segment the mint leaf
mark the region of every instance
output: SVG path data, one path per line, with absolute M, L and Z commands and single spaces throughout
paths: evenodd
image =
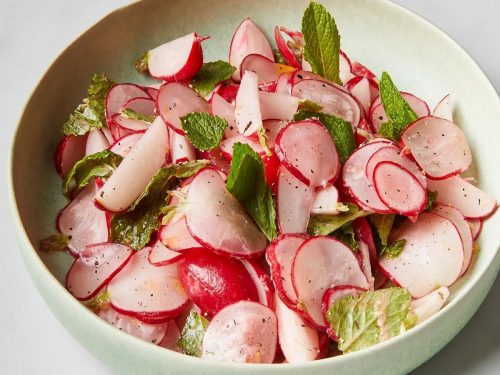
M 102 309 L 108 307 L 108 306 L 110 302 L 109 294 L 107 290 L 104 290 L 94 297 L 91 301 L 86 304 L 86 306 L 92 310 L 97 314 Z
M 354 134 L 350 123 L 343 119 L 327 113 L 310 111 L 311 110 L 300 109 L 294 116 L 293 121 L 299 121 L 312 118 L 313 119 L 318 119 L 321 123 L 329 132 L 336 146 L 341 162 L 344 163 L 356 148 L 356 144 Z
M 106 178 L 110 176 L 122 161 L 123 157 L 108 150 L 104 150 L 100 152 L 86 156 L 76 163 L 64 179 L 62 185 L 64 195 L 69 196 L 75 189 L 79 190 L 86 186 L 92 178 L 97 177 Z
M 359 245 L 356 239 L 356 236 L 353 228 L 351 223 L 349 222 L 338 229 L 331 235 L 335 237 L 346 244 L 349 248 L 350 247 L 353 252 L 357 252 L 359 249 Z
M 151 124 L 154 120 L 155 120 L 156 116 L 151 116 L 142 114 L 131 109 L 126 108 L 121 111 L 121 115 L 127 118 L 146 122 Z
M 263 163 L 259 155 L 246 144 L 236 143 L 233 147 L 233 155 L 226 185 L 227 190 L 238 200 L 252 217 L 260 228 L 270 241 L 274 239 L 277 235 L 276 220 L 276 214 L 271 191 L 265 180 L 264 167 Z
M 339 72 L 340 36 L 334 19 L 325 8 L 324 6 L 318 3 L 312 2 L 305 11 L 302 20 L 302 33 L 305 41 L 304 52 L 304 56 L 311 66 L 313 72 L 318 74 L 325 78 L 338 84 L 342 84 L 340 79 Z
M 46 238 L 41 240 L 40 243 L 39 250 L 43 252 L 60 251 L 65 251 L 69 241 L 69 237 L 61 233 L 57 233 L 59 234 L 52 235 Z
M 432 191 L 428 189 L 426 189 L 427 198 L 427 202 L 425 210 L 430 210 L 433 208 L 438 195 L 438 192 L 436 191 Z
M 205 151 L 217 148 L 224 135 L 224 132 L 227 126 L 227 122 L 225 119 L 202 112 L 193 112 L 181 117 L 181 122 L 183 131 L 194 147 L 200 150 Z
M 338 338 L 338 348 L 345 353 L 361 350 L 399 335 L 414 327 L 416 322 L 415 316 L 411 312 L 411 294 L 404 288 L 390 288 L 360 293 L 358 298 L 351 295 L 343 298 L 332 305 L 326 314 L 326 318 Z
M 370 216 L 370 220 L 375 227 L 377 231 L 380 241 L 380 243 L 384 246 L 388 245 L 388 240 L 395 218 L 395 214 L 386 214 L 388 215 L 380 214 L 374 214 Z
M 70 116 L 63 126 L 63 132 L 67 135 L 75 135 L 73 136 L 83 135 L 94 129 L 98 129 L 106 126 L 105 107 L 105 100 L 108 92 L 115 83 L 103 74 L 94 74 L 91 78 L 91 82 L 87 90 L 87 97 L 83 99 L 82 104 L 80 104 Z
M 317 112 L 321 112 L 323 108 L 323 106 L 312 101 L 307 99 L 301 99 L 298 107 L 299 111 L 301 110 L 305 110 L 317 113 Z
M 185 354 L 198 357 L 201 357 L 204 335 L 209 323 L 209 321 L 192 309 L 182 329 L 181 336 L 176 344 Z
M 200 95 L 205 96 L 211 93 L 216 85 L 220 82 L 224 81 L 230 78 L 233 73 L 236 69 L 228 63 L 221 60 L 212 62 L 204 63 L 201 68 L 193 78 L 192 77 L 191 84 L 192 86 Z
M 380 127 L 377 134 L 385 138 L 395 141 L 397 141 L 396 131 L 395 128 L 394 123 L 390 122 L 384 122 Z
M 371 213 L 360 209 L 359 207 L 352 203 L 346 203 L 345 205 L 348 209 L 348 211 L 333 215 L 325 215 L 317 214 L 311 216 L 308 224 L 307 233 L 311 235 L 329 235 L 344 225 L 358 218 L 370 215 Z
M 169 196 L 168 191 L 177 187 L 181 179 L 189 177 L 193 175 L 208 164 L 208 161 L 200 160 L 178 164 L 174 164 L 160 169 L 150 182 L 146 188 L 126 212 L 115 214 L 111 220 L 110 231 L 111 241 L 128 245 L 137 250 L 141 249 L 148 244 L 151 238 L 151 234 L 158 229 L 161 224 L 160 216 L 163 214 L 164 207 L 168 204 Z
M 392 259 L 396 258 L 400 255 L 403 250 L 405 246 L 407 241 L 405 239 L 396 240 L 393 244 L 384 246 L 380 252 L 379 257 L 380 257 L 384 256 L 390 259 Z
M 143 56 L 140 57 L 142 58 L 137 59 L 134 65 L 135 65 L 136 70 L 140 73 L 144 73 L 148 72 L 148 69 L 149 51 L 146 51 Z
M 275 62 L 281 64 L 286 64 L 286 63 L 283 57 L 280 52 L 276 47 L 274 50 L 273 48 L 273 53 Z

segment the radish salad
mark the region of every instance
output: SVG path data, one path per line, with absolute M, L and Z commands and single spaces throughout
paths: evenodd
M 56 168 L 62 179 L 62 190 L 69 201 L 57 217 L 57 233 L 41 241 L 41 251 L 65 250 L 74 260 L 66 278 L 66 289 L 104 321 L 136 337 L 170 350 L 215 361 L 249 363 L 294 363 L 316 360 L 360 350 L 404 333 L 439 311 L 445 304 L 453 284 L 467 273 L 478 249 L 476 242 L 485 219 L 494 213 L 498 202 L 474 185 L 474 180 L 460 175 L 470 167 L 473 158 L 464 132 L 453 122 L 452 97 L 447 94 L 431 111 L 425 100 L 397 88 L 387 72 L 378 76 L 340 50 L 340 36 L 333 16 L 321 5 L 312 1 L 303 14 L 301 32 L 277 25 L 274 30 L 274 50 L 263 31 L 248 17 L 239 24 L 232 38 L 228 61 L 203 61 L 203 45 L 212 42 L 194 32 L 148 50 L 136 63 L 137 71 L 156 80 L 150 85 L 114 82 L 104 74 L 93 74 L 86 96 L 63 126 L 64 135 L 56 150 Z

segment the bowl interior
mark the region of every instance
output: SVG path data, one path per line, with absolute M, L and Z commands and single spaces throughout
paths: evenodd
M 60 180 L 54 169 L 53 157 L 62 124 L 84 95 L 90 75 L 95 72 L 104 72 L 118 82 L 148 82 L 145 77 L 135 72 L 133 62 L 146 50 L 171 39 L 195 31 L 202 35 L 211 35 L 211 39 L 203 43 L 205 60 L 227 59 L 232 33 L 242 19 L 249 16 L 272 38 L 272 30 L 276 24 L 299 30 L 302 14 L 309 1 L 294 0 L 214 1 L 170 1 L 152 0 L 139 2 L 113 12 L 85 33 L 61 54 L 45 75 L 31 97 L 22 116 L 13 146 L 12 161 L 12 176 L 15 199 L 22 226 L 33 248 L 37 250 L 39 240 L 54 232 L 57 212 L 66 203 L 61 193 Z M 474 156 L 475 164 L 472 172 L 477 177 L 482 188 L 500 200 L 500 155 L 497 144 L 498 125 L 500 121 L 500 106 L 497 94 L 475 63 L 449 38 L 431 25 L 401 7 L 385 1 L 365 0 L 351 0 L 322 1 L 336 17 L 342 40 L 342 47 L 352 60 L 357 60 L 366 65 L 378 75 L 385 69 L 389 72 L 400 89 L 411 92 L 427 101 L 432 109 L 439 99 L 449 93 L 453 96 L 455 120 L 467 134 Z M 451 300 L 458 299 L 471 289 L 476 281 L 491 263 L 498 270 L 498 257 L 494 259 L 500 244 L 500 236 L 494 232 L 500 225 L 500 215 L 496 215 L 485 224 L 481 238 L 481 250 L 467 276 L 454 287 Z M 64 254 L 38 254 L 50 273 L 62 284 L 72 258 Z M 63 305 L 71 298 L 61 287 L 56 289 Z M 25 257 L 34 260 L 36 256 L 29 244 L 24 244 Z M 81 308 L 82 319 L 94 322 L 85 309 Z M 329 360 L 333 364 L 348 360 L 350 356 L 340 360 Z

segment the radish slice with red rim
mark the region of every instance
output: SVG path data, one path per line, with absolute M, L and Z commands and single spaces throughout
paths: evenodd
M 289 72 L 288 72 L 281 74 L 276 83 L 275 89 L 275 93 L 282 94 L 290 95 L 291 93 L 291 85 L 290 80 L 293 73 Z
M 235 120 L 239 133 L 246 136 L 253 134 L 262 127 L 262 121 L 259 100 L 259 93 L 257 83 L 257 76 L 254 72 L 248 71 L 244 73 L 235 101 Z
M 328 83 L 332 83 L 328 80 L 315 73 L 313 73 L 309 70 L 298 70 L 291 73 L 289 84 L 290 86 L 290 90 L 292 89 L 294 85 L 304 80 L 306 80 L 310 79 Z M 345 92 L 348 92 L 346 91 L 348 90 L 341 86 L 335 86 L 339 88 Z
M 55 157 L 55 163 L 56 169 L 59 175 L 63 177 L 70 171 L 76 162 L 80 160 L 85 156 L 86 150 L 87 136 L 64 136 L 60 141 L 57 146 Z
M 115 114 L 119 114 L 126 104 L 130 100 L 134 98 L 142 98 L 151 99 L 145 88 L 135 84 L 129 83 L 125 83 L 123 84 L 118 84 L 112 87 L 109 91 L 106 98 L 106 117 L 109 121 Z
M 109 148 L 110 145 L 108 141 L 102 131 L 98 129 L 94 129 L 88 133 L 86 144 L 85 153 L 86 156 L 100 152 Z
M 159 240 L 157 240 L 150 250 L 148 257 L 149 262 L 153 265 L 159 267 L 168 265 L 179 261 L 183 254 L 173 251 L 169 249 Z
M 253 281 L 256 287 L 258 294 L 258 302 L 274 310 L 274 290 L 272 282 L 260 263 L 256 260 L 249 259 L 249 260 L 242 259 L 241 261 L 245 267 Z
M 258 85 L 269 85 L 275 83 L 278 79 L 281 74 L 287 72 L 295 70 L 286 65 L 275 63 L 274 60 L 275 59 L 271 60 L 259 54 L 252 54 L 245 57 L 241 64 L 240 69 L 241 78 L 246 71 L 252 71 L 256 73 L 258 77 Z
M 283 37 L 281 33 L 282 30 L 275 25 L 274 32 L 274 36 L 277 47 L 286 64 L 295 68 L 301 69 L 301 65 L 300 62 L 291 50 Z
M 450 293 L 447 287 L 442 287 L 420 298 L 413 300 L 411 304 L 411 311 L 417 317 L 416 326 L 429 318 L 440 310 L 444 305 Z
M 102 128 L 101 130 L 110 145 L 115 141 L 112 134 L 110 129 L 108 128 Z
M 362 240 L 358 238 L 358 251 L 354 254 L 358 260 L 360 266 L 370 286 L 369 290 L 374 290 L 374 278 L 372 273 L 370 257 L 370 253 L 369 246 Z
M 311 213 L 314 214 L 323 214 L 334 215 L 338 214 L 338 210 L 339 194 L 337 188 L 333 185 L 328 185 L 330 186 L 316 188 L 314 195 L 314 199 L 312 204 Z
M 274 359 L 277 345 L 278 333 L 276 314 L 266 306 L 254 302 L 240 301 L 221 310 L 208 325 L 203 341 L 202 352 L 202 358 L 208 359 L 220 362 L 243 363 L 272 363 Z
M 346 54 L 341 50 L 340 49 L 339 60 L 339 72 L 340 80 L 343 82 L 347 82 L 355 76 L 352 73 L 351 63 L 350 60 Z
M 212 115 L 217 116 L 226 120 L 228 124 L 225 130 L 225 139 L 229 138 L 239 135 L 234 116 L 234 106 L 228 102 L 217 93 L 215 93 L 212 97 L 210 102 L 211 112 Z
M 274 119 L 263 120 L 263 127 L 265 132 L 267 145 L 270 149 L 274 148 L 277 136 L 282 129 L 290 122 L 286 120 Z
M 277 119 L 292 120 L 295 113 L 297 112 L 300 102 L 298 98 L 290 95 L 264 92 L 260 91 L 258 94 L 262 120 Z
M 327 312 L 333 304 L 337 302 L 343 298 L 351 295 L 358 298 L 361 293 L 367 291 L 367 289 L 361 288 L 357 286 L 349 285 L 337 285 L 337 286 L 327 289 L 323 295 L 321 308 L 323 315 Z
M 472 232 L 473 240 L 476 240 L 479 236 L 482 230 L 483 224 L 483 220 L 479 219 L 468 219 L 468 222 Z
M 360 63 L 356 61 L 355 61 L 351 63 L 351 71 L 354 75 L 358 76 L 362 76 L 375 80 L 377 79 L 376 75 L 370 70 Z
M 219 90 L 218 94 L 228 102 L 231 104 L 234 104 L 238 90 L 239 90 L 239 84 L 222 84 Z
M 130 109 L 141 114 L 149 116 L 156 116 L 156 104 L 154 99 L 148 98 L 144 98 L 140 97 L 138 98 L 132 98 L 124 105 L 124 109 Z
M 130 247 L 121 244 L 106 243 L 87 245 L 74 262 L 67 274 L 66 279 L 66 287 L 71 294 L 79 300 L 88 300 L 94 297 L 125 265 L 131 258 L 133 251 Z
M 172 220 L 165 226 L 163 226 L 159 233 L 159 238 L 162 243 L 169 249 L 175 251 L 183 251 L 187 250 L 202 247 L 191 235 L 188 230 L 186 223 L 185 218 L 180 218 L 182 219 L 176 221 Z
M 247 137 L 241 135 L 237 135 L 233 137 L 222 141 L 219 146 L 224 156 L 227 160 L 231 160 L 233 153 L 233 147 L 235 143 L 239 143 L 246 144 L 252 148 L 256 152 L 261 156 L 265 155 L 265 151 L 262 146 L 259 142 Z
M 182 350 L 178 347 L 177 343 L 181 337 L 181 331 L 175 320 L 170 320 L 172 321 L 167 322 L 167 330 L 165 336 L 159 344 L 160 347 L 177 352 L 182 353 Z
M 345 86 L 350 92 L 352 96 L 356 98 L 361 105 L 365 113 L 368 114 L 372 103 L 379 94 L 379 89 L 377 84 L 372 80 L 366 77 L 356 76 L 347 82 Z
M 148 122 L 140 120 L 128 118 L 119 114 L 117 114 L 112 117 L 111 121 L 115 123 L 118 127 L 132 133 L 143 132 L 151 126 Z
M 440 100 L 440 101 L 436 106 L 432 113 L 432 116 L 442 118 L 448 121 L 453 122 L 453 117 L 451 99 L 449 94 Z
M 156 101 L 158 95 L 159 87 L 162 85 L 158 85 L 158 87 L 155 87 L 149 86 L 145 88 L 147 93 L 148 93 L 152 100 Z
M 109 149 L 114 153 L 124 157 L 128 154 L 139 140 L 142 137 L 143 133 L 132 133 L 125 136 L 117 140 L 111 145 Z
M 407 220 L 399 227 L 394 238 L 391 238 L 391 243 L 405 238 L 406 243 L 400 255 L 394 258 L 382 257 L 379 263 L 386 274 L 400 286 L 408 289 L 414 298 L 419 298 L 441 286 L 450 286 L 459 278 L 464 259 L 464 251 L 460 235 L 454 224 L 449 220 L 434 213 L 425 212 L 419 215 L 418 220 L 414 223 Z
M 192 161 L 196 159 L 196 152 L 193 146 L 189 140 L 184 136 L 176 132 L 169 128 L 170 151 L 172 163 L 176 163 L 175 164 L 183 162 Z

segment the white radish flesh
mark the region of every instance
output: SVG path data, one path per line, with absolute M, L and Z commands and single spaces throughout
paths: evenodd
M 264 92 L 261 91 L 258 93 L 259 97 L 260 108 L 262 120 L 275 119 L 292 120 L 294 115 L 297 111 L 300 102 L 298 98 L 290 95 Z
M 374 290 L 374 283 L 375 281 L 372 272 L 371 264 L 370 259 L 370 252 L 369 247 L 365 241 L 359 240 L 358 245 L 359 248 L 355 255 L 358 261 L 363 272 L 367 279 L 370 286 L 369 290 Z
M 119 156 L 125 157 L 132 149 L 139 140 L 142 137 L 143 133 L 132 133 L 134 134 L 129 134 L 119 139 L 112 144 L 109 149 L 116 154 L 121 155 Z
M 261 155 L 265 155 L 265 151 L 262 146 L 259 142 L 247 137 L 241 135 L 237 135 L 233 137 L 222 141 L 219 146 L 219 147 L 226 159 L 231 160 L 233 153 L 233 147 L 235 143 L 240 143 L 245 144 L 249 146 L 256 152 Z
M 109 143 L 102 131 L 98 129 L 95 129 L 88 133 L 86 144 L 85 155 L 87 156 L 96 153 L 100 152 L 109 148 Z
M 61 139 L 56 149 L 55 158 L 56 170 L 61 177 L 64 177 L 72 168 L 76 162 L 80 160 L 86 155 L 86 150 L 87 136 L 66 136 Z
M 379 94 L 379 90 L 377 84 L 368 78 L 364 77 L 357 76 L 349 81 L 346 85 L 350 92 L 353 97 L 356 98 L 362 107 L 365 114 L 368 114 L 371 107 L 371 104 Z
M 286 65 L 276 63 L 261 55 L 257 54 L 252 54 L 245 57 L 241 64 L 240 69 L 240 75 L 243 76 L 246 71 L 251 71 L 256 73 L 258 77 L 258 85 L 269 85 L 275 83 L 278 79 L 282 73 L 294 71 L 294 69 Z
M 479 236 L 482 230 L 483 222 L 483 220 L 479 219 L 468 219 L 468 222 L 472 232 L 473 240 L 476 240 Z
M 437 289 L 422 297 L 412 301 L 411 306 L 411 311 L 417 317 L 416 326 L 429 318 L 439 311 L 444 305 L 450 293 L 447 287 L 442 287 Z
M 167 322 L 167 330 L 165 336 L 159 344 L 159 346 L 164 348 L 170 350 L 182 353 L 182 350 L 178 347 L 177 343 L 181 336 L 181 331 L 178 326 L 175 320 L 170 320 L 172 321 Z
M 281 130 L 287 125 L 288 125 L 288 121 L 284 120 L 274 119 L 263 120 L 263 127 L 265 132 L 266 138 L 266 142 L 267 146 L 271 149 L 275 147 L 276 138 Z
M 230 138 L 239 134 L 236 124 L 234 116 L 234 106 L 228 102 L 218 94 L 216 92 L 212 97 L 210 102 L 211 110 L 211 115 L 217 116 L 226 120 L 228 124 L 225 130 L 225 139 Z
M 432 113 L 432 116 L 442 118 L 448 121 L 453 122 L 453 117 L 451 99 L 449 94 L 448 94 L 438 103 Z
M 175 251 L 182 251 L 202 247 L 190 234 L 187 227 L 186 223 L 185 218 L 181 219 L 176 221 L 172 220 L 165 226 L 161 229 L 159 233 L 159 237 L 162 243 L 169 249 Z
M 119 128 L 129 132 L 137 133 L 138 132 L 143 132 L 149 128 L 150 124 L 145 121 L 134 119 L 128 118 L 123 115 L 117 114 L 112 117 L 112 120 Z
M 333 185 L 328 185 L 330 186 L 316 188 L 314 195 L 314 199 L 312 204 L 311 213 L 316 214 L 323 214 L 336 215 L 338 212 L 338 202 L 339 194 L 337 188 Z
M 243 76 L 235 101 L 235 120 L 239 133 L 246 136 L 250 135 L 262 128 L 262 121 L 259 100 L 259 94 L 257 82 L 257 75 L 253 72 L 247 70 Z
M 115 114 L 119 114 L 126 104 L 130 100 L 134 98 L 142 98 L 151 99 L 147 92 L 144 88 L 135 84 L 129 83 L 125 83 L 123 84 L 118 84 L 112 87 L 109 91 L 106 98 L 106 117 L 109 121 Z
M 124 105 L 124 109 L 129 109 L 134 111 L 140 114 L 150 116 L 155 116 L 156 109 L 156 105 L 155 100 L 148 98 L 144 98 L 138 97 L 140 98 L 132 98 Z
M 185 136 L 180 134 L 176 132 L 169 128 L 170 152 L 172 163 L 176 163 L 175 164 L 183 162 L 192 161 L 196 159 L 196 151 L 191 143 Z
M 292 76 L 293 73 L 289 72 L 281 74 L 276 83 L 275 92 L 275 93 L 291 95 L 291 85 L 290 80 Z
M 173 251 L 169 249 L 158 239 L 155 244 L 151 248 L 148 257 L 150 264 L 160 267 L 177 262 L 182 255 L 181 253 Z
M 242 259 L 241 261 L 247 270 L 255 285 L 257 290 L 259 301 L 262 304 L 274 310 L 274 289 L 271 281 L 269 277 L 266 272 L 261 265 L 257 260 L 247 259 L 249 260 Z
M 339 56 L 339 76 L 341 81 L 345 83 L 349 81 L 350 79 L 354 78 L 354 76 L 351 71 L 352 71 L 351 63 L 349 59 L 345 53 L 341 50 Z

